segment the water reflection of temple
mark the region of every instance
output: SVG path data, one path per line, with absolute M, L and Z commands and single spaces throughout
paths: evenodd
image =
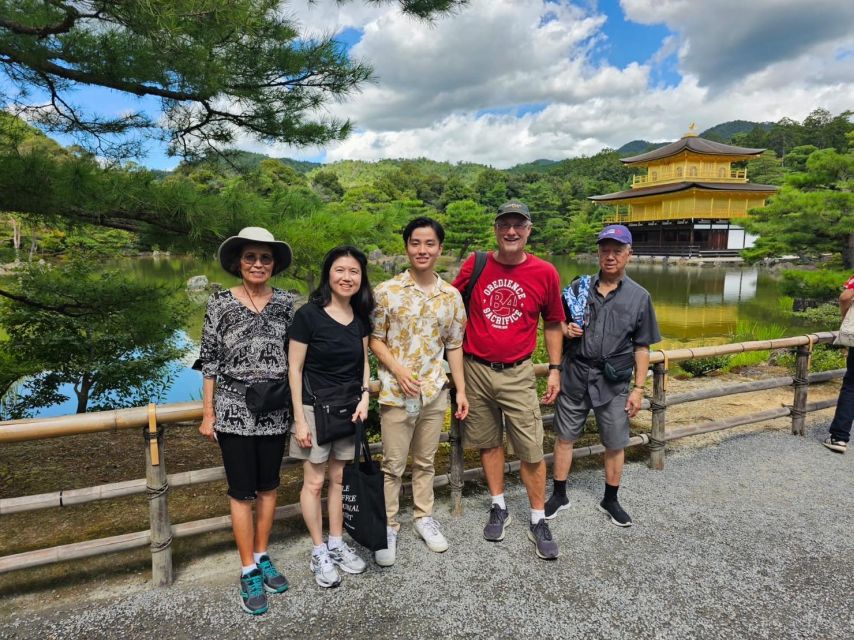
M 739 305 L 756 297 L 758 278 L 758 269 L 697 269 L 679 270 L 660 265 L 645 265 L 635 264 L 629 266 L 629 275 L 651 292 L 662 335 L 667 339 L 680 342 L 696 340 L 702 336 L 728 336 L 734 334 L 737 328 L 739 316 Z

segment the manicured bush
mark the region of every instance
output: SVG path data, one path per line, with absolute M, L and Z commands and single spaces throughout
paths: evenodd
M 784 272 L 781 287 L 782 293 L 795 299 L 804 299 L 825 302 L 833 301 L 837 299 L 843 286 L 850 274 L 838 271 L 826 270 L 806 271 L 790 270 Z
M 683 361 L 679 363 L 681 369 L 695 377 L 699 377 L 704 376 L 714 371 L 722 369 L 728 365 L 730 357 L 725 355 L 720 356 L 712 356 Z

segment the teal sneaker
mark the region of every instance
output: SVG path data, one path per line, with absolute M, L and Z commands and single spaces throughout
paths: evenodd
M 240 588 L 241 606 L 244 611 L 253 615 L 260 615 L 266 613 L 268 609 L 268 605 L 264 582 L 264 576 L 258 567 L 246 575 L 240 577 Z
M 274 593 L 281 593 L 285 591 L 289 588 L 289 584 L 285 576 L 280 573 L 267 555 L 263 555 L 259 560 L 257 564 L 262 572 L 264 587 L 267 592 Z

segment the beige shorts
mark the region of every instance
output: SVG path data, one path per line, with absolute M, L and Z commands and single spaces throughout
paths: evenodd
M 466 358 L 464 364 L 467 397 L 469 401 L 469 414 L 464 422 L 463 435 L 464 446 L 472 448 L 487 449 L 503 446 L 502 413 L 508 439 L 514 452 L 524 462 L 537 463 L 543 459 L 543 426 L 532 360 L 512 368 L 496 371 L 485 365 Z
M 291 433 L 289 449 L 289 456 L 294 459 L 305 460 L 315 464 L 321 464 L 327 462 L 329 458 L 340 460 L 351 461 L 355 454 L 355 436 L 341 439 L 322 445 L 316 444 L 317 437 L 315 424 L 314 409 L 311 405 L 304 404 L 304 414 L 312 439 L 312 448 L 301 448 L 293 434 Z

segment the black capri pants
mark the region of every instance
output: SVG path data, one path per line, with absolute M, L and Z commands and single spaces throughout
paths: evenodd
M 247 436 L 221 432 L 215 432 L 221 451 L 228 484 L 228 495 L 238 500 L 254 500 L 259 492 L 264 492 L 276 489 L 280 483 L 280 470 L 288 434 Z

